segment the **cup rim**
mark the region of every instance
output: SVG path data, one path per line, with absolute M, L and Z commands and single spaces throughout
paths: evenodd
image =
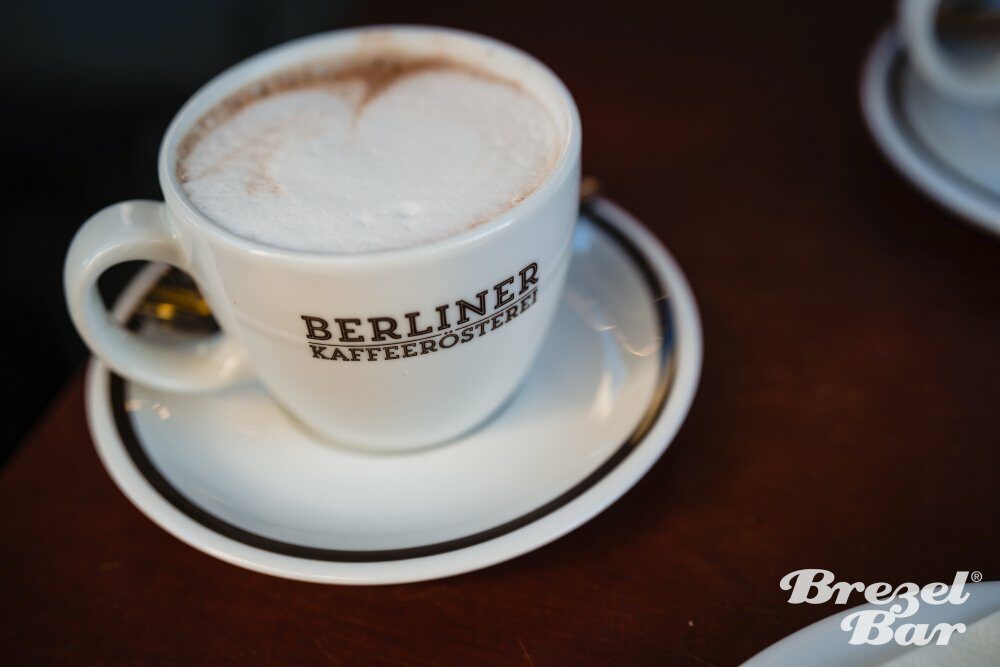
M 468 31 L 436 26 L 401 24 L 387 24 L 332 30 L 288 41 L 243 60 L 214 76 L 194 93 L 174 116 L 160 144 L 158 163 L 159 180 L 169 212 L 223 243 L 262 258 L 331 264 L 351 264 L 404 259 L 426 259 L 457 252 L 483 244 L 506 229 L 530 218 L 568 178 L 574 178 L 582 141 L 579 111 L 571 94 L 560 78 L 545 64 L 524 50 L 491 37 Z M 413 34 L 435 33 L 467 41 L 478 42 L 523 58 L 542 74 L 559 98 L 567 116 L 567 131 L 563 147 L 555 165 L 536 189 L 522 200 L 491 219 L 440 239 L 407 247 L 355 253 L 337 253 L 308 251 L 272 246 L 235 234 L 210 219 L 192 204 L 180 185 L 174 163 L 177 146 L 195 118 L 191 118 L 207 96 L 217 102 L 247 83 L 243 78 L 249 71 L 260 70 L 257 76 L 264 76 L 270 63 L 290 53 L 320 44 L 358 36 L 367 32 L 387 32 Z
M 992 59 L 981 63 L 964 62 L 953 54 L 947 53 L 937 32 L 938 14 L 942 4 L 941 0 L 900 0 L 897 13 L 900 32 L 904 39 L 907 53 L 921 77 L 933 88 L 943 95 L 975 104 L 991 104 L 1000 100 L 1000 72 Z

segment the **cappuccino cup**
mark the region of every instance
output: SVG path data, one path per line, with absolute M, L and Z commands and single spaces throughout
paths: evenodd
M 558 77 L 533 57 L 491 38 L 442 28 L 392 26 L 339 31 L 296 40 L 248 59 L 210 81 L 176 114 L 161 143 L 158 170 L 164 201 L 125 201 L 89 218 L 72 241 L 65 264 L 64 283 L 71 319 L 95 356 L 124 378 L 174 392 L 210 392 L 255 379 L 302 425 L 333 442 L 363 449 L 401 451 L 440 443 L 472 430 L 502 407 L 530 371 L 557 308 L 571 253 L 571 237 L 578 213 L 581 129 L 575 102 Z M 193 277 L 221 329 L 203 340 L 150 341 L 117 324 L 106 310 L 95 286 L 100 275 L 111 266 L 136 259 L 171 264 Z

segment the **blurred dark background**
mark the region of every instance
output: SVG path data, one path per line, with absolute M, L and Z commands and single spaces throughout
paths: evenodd
M 620 2 L 613 4 L 510 2 L 364 3 L 347 0 L 288 0 L 156 1 L 106 0 L 84 3 L 63 0 L 41 0 L 5 6 L 0 36 L 0 81 L 4 91 L 2 133 L 2 276 L 8 317 L 5 374 L 8 384 L 0 427 L 0 464 L 6 459 L 66 379 L 81 367 L 86 352 L 67 318 L 61 288 L 61 264 L 72 234 L 88 216 L 105 206 L 127 198 L 160 198 L 155 166 L 159 140 L 174 112 L 200 86 L 223 69 L 263 49 L 295 37 L 344 26 L 387 22 L 449 25 L 489 34 L 533 52 L 562 75 L 578 100 L 585 124 L 585 166 L 640 213 L 670 204 L 671 187 L 653 189 L 666 195 L 657 203 L 642 199 L 650 182 L 668 181 L 684 192 L 689 206 L 703 206 L 708 216 L 720 193 L 706 190 L 706 175 L 719 166 L 703 149 L 706 141 L 732 145 L 729 170 L 754 169 L 754 155 L 767 151 L 788 169 L 777 178 L 800 179 L 808 168 L 820 179 L 832 155 L 812 156 L 798 148 L 821 138 L 825 147 L 860 146 L 855 93 L 856 71 L 869 40 L 893 12 L 891 2 L 860 4 L 852 9 L 866 29 L 818 45 L 805 38 L 841 9 L 793 2 L 685 4 L 681 19 L 672 3 Z M 747 118 L 753 99 L 793 98 L 787 113 Z M 811 126 L 811 110 L 832 105 L 843 108 L 844 128 Z M 794 98 L 816 76 L 830 79 L 829 97 Z M 774 26 L 766 48 L 742 26 L 752 22 Z M 747 54 L 745 60 L 713 55 L 713 44 L 724 43 Z M 638 56 L 671 66 L 645 68 L 641 75 L 626 65 Z M 126 270 L 108 276 L 108 291 L 123 283 Z M 793 133 L 793 141 L 773 142 L 782 133 Z M 851 141 L 837 142 L 836 133 L 847 133 Z M 683 261 L 684 243 L 675 248 Z

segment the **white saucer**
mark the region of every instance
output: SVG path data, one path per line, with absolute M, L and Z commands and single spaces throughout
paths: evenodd
M 538 365 L 510 404 L 484 427 L 461 440 L 416 453 L 392 455 L 365 454 L 322 441 L 300 430 L 255 382 L 210 395 L 171 394 L 126 382 L 92 360 L 87 381 L 88 420 L 103 465 L 126 496 L 155 523 L 189 545 L 230 563 L 273 575 L 323 583 L 370 584 L 427 580 L 490 566 L 540 547 L 594 517 L 633 486 L 662 454 L 685 419 L 698 382 L 703 347 L 697 308 L 682 272 L 661 244 L 633 218 L 605 199 L 588 202 L 573 241 L 574 255 L 563 301 Z M 134 281 L 118 303 L 117 314 L 125 320 L 162 272 L 153 267 Z
M 879 607 L 867 604 L 843 610 L 802 629 L 771 646 L 744 663 L 743 667 L 869 667 L 881 664 L 918 649 L 914 646 L 902 646 L 892 641 L 882 645 L 849 645 L 849 634 L 840 628 L 841 621 L 848 615 L 863 609 L 875 609 Z M 1000 610 L 1000 581 L 965 585 L 970 598 L 960 605 L 945 604 L 933 605 L 922 603 L 913 616 L 898 620 L 897 623 L 928 623 L 932 628 L 939 623 L 964 623 L 968 626 Z M 954 634 L 949 642 L 949 647 L 962 641 L 964 635 Z
M 944 97 L 926 85 L 909 65 L 895 30 L 889 29 L 883 33 L 872 48 L 862 72 L 861 87 L 862 110 L 873 137 L 894 166 L 918 188 L 956 214 L 996 234 L 1000 234 L 1000 108 L 970 106 Z

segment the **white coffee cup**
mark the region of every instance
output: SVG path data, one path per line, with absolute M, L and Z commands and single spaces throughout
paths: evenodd
M 1000 104 L 1000 57 L 963 57 L 949 50 L 941 40 L 939 26 L 942 12 L 957 11 L 948 4 L 963 8 L 957 3 L 946 0 L 900 0 L 898 7 L 898 26 L 909 57 L 914 67 L 923 79 L 935 89 L 948 97 L 974 104 Z M 983 2 L 983 8 L 998 4 Z M 965 3 L 964 7 L 968 12 L 969 4 Z
M 74 238 L 65 261 L 64 283 L 71 317 L 91 351 L 116 372 L 134 381 L 177 392 L 213 391 L 255 376 L 285 409 L 318 434 L 348 446 L 382 450 L 406 450 L 445 441 L 476 427 L 504 404 L 529 372 L 555 313 L 570 257 L 570 242 L 578 210 L 581 139 L 580 118 L 570 93 L 551 71 L 529 55 L 490 38 L 447 29 L 416 27 L 384 27 L 334 32 L 298 40 L 260 54 L 224 72 L 197 92 L 175 117 L 161 144 L 158 174 L 166 202 L 132 201 L 110 206 L 87 221 Z M 548 108 L 564 133 L 564 146 L 552 171 L 535 191 L 494 219 L 444 239 L 403 249 L 355 255 L 315 254 L 270 247 L 230 233 L 201 214 L 187 199 L 176 176 L 177 144 L 200 117 L 229 94 L 258 79 L 305 62 L 350 52 L 374 29 L 406 48 L 442 50 L 458 58 L 484 63 L 526 87 Z M 95 287 L 99 275 L 112 266 L 132 259 L 172 264 L 194 277 L 222 331 L 201 343 L 152 343 L 113 323 Z M 370 318 L 393 318 L 400 339 L 378 336 Z M 479 308 L 485 290 L 486 314 L 456 304 L 463 300 Z M 438 316 L 444 306 L 448 329 Z

